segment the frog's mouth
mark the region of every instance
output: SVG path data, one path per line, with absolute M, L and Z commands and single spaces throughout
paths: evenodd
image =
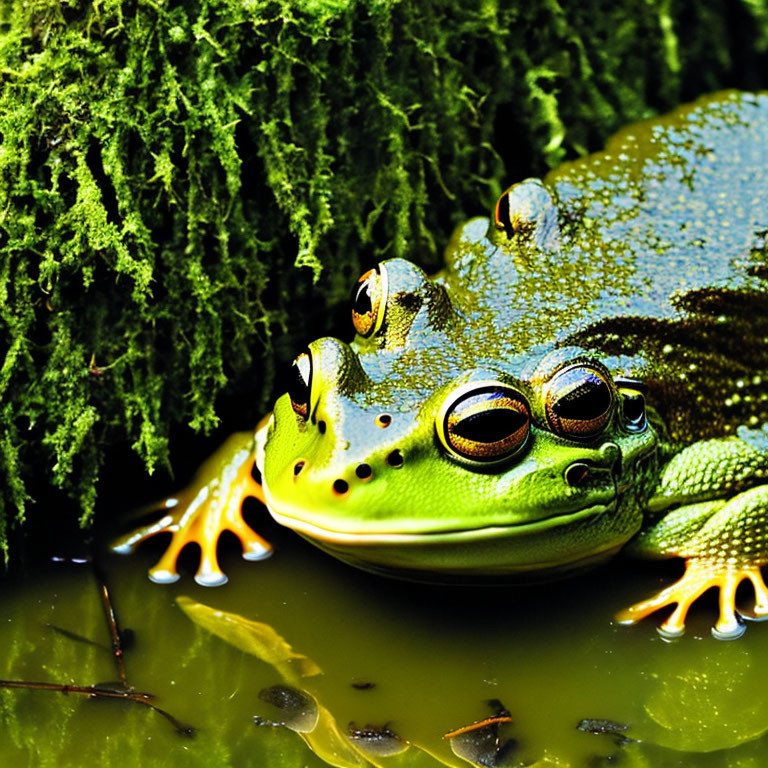
M 456 544 L 467 543 L 480 540 L 484 541 L 513 536 L 525 537 L 589 520 L 616 510 L 616 499 L 611 503 L 594 505 L 572 513 L 555 515 L 531 523 L 487 526 L 467 529 L 429 530 L 408 533 L 375 531 L 369 532 L 352 532 L 329 529 L 296 517 L 279 512 L 268 502 L 267 507 L 275 521 L 312 540 L 338 545 L 365 546 L 422 546 L 429 543 L 436 545 L 448 543 Z
M 633 494 L 633 473 L 625 471 L 598 489 L 590 489 L 588 498 L 566 498 L 564 504 L 535 505 L 530 508 L 505 511 L 498 508 L 494 512 L 440 520 L 436 514 L 408 515 L 403 509 L 390 515 L 363 509 L 367 516 L 330 514 L 326 505 L 296 493 L 286 493 L 280 484 L 276 490 L 262 477 L 266 507 L 277 523 L 293 530 L 330 554 L 353 565 L 382 574 L 420 581 L 504 581 L 548 578 L 585 567 L 606 558 L 624 545 L 639 528 L 642 518 L 638 504 L 624 500 Z
M 550 579 L 589 567 L 610 557 L 636 532 L 640 521 L 632 520 L 618 532 L 612 521 L 619 506 L 615 496 L 608 504 L 596 504 L 571 513 L 554 515 L 534 522 L 506 525 L 490 525 L 472 529 L 430 530 L 421 532 L 345 531 L 330 529 L 277 510 L 269 503 L 267 508 L 277 522 L 293 530 L 333 556 L 354 566 L 383 575 L 415 581 L 442 583 L 508 582 Z

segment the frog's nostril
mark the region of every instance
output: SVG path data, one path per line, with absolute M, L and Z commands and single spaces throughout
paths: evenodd
M 347 493 L 349 489 L 349 485 L 345 480 L 341 479 L 336 479 L 333 484 L 333 491 L 339 495 L 343 495 Z
M 320 433 L 323 434 L 326 432 L 326 422 L 322 420 L 320 420 L 317 425 Z
M 605 466 L 611 469 L 615 474 L 620 475 L 621 473 L 621 465 L 622 453 L 620 448 L 615 442 L 606 442 L 600 447 L 599 451 L 605 462 Z
M 372 476 L 372 469 L 369 464 L 365 463 L 361 463 L 356 467 L 355 472 L 356 476 L 362 480 L 369 480 Z
M 386 460 L 388 465 L 394 468 L 399 468 L 403 466 L 404 460 L 402 453 L 397 448 L 387 455 Z
M 293 472 L 294 476 L 298 476 L 300 474 L 304 467 L 306 463 L 304 460 L 300 460 L 294 465 Z

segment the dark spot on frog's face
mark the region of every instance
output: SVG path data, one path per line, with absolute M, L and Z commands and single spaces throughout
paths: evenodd
M 372 469 L 370 465 L 366 463 L 361 463 L 356 467 L 355 472 L 356 475 L 359 479 L 364 481 L 372 479 Z
M 345 480 L 341 479 L 336 479 L 333 484 L 333 489 L 336 494 L 340 496 L 346 494 L 349 490 L 349 484 Z
M 397 469 L 402 467 L 404 463 L 404 459 L 402 454 L 399 449 L 395 449 L 388 454 L 386 458 L 386 462 L 389 466 Z

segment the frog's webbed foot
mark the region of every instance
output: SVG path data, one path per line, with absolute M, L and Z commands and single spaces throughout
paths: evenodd
M 758 565 L 739 565 L 691 558 L 686 563 L 686 571 L 680 579 L 654 596 L 619 612 L 615 618 L 619 624 L 633 624 L 662 608 L 675 604 L 675 609 L 658 630 L 661 635 L 668 638 L 676 638 L 683 634 L 688 611 L 693 603 L 708 590 L 714 587 L 719 589 L 719 617 L 711 632 L 717 639 L 736 639 L 744 633 L 745 628 L 735 605 L 736 591 L 740 583 L 746 579 L 752 583 L 755 595 L 755 603 L 752 619 L 768 618 L 768 590 Z
M 243 520 L 241 509 L 245 498 L 254 497 L 264 502 L 262 487 L 253 479 L 251 472 L 254 464 L 252 432 L 241 432 L 233 435 L 204 463 L 187 488 L 151 507 L 166 512 L 161 519 L 132 531 L 113 543 L 112 550 L 122 554 L 130 553 L 144 540 L 161 533 L 172 533 L 171 541 L 163 556 L 149 572 L 151 581 L 166 584 L 178 580 L 177 561 L 186 544 L 195 543 L 200 547 L 200 562 L 194 581 L 205 586 L 217 586 L 226 583 L 227 578 L 219 566 L 216 554 L 217 544 L 221 534 L 228 530 L 237 536 L 243 548 L 243 557 L 251 561 L 267 558 L 272 552 L 272 546 L 252 530 Z
M 740 618 L 749 614 L 736 610 L 736 591 L 744 580 L 751 582 L 755 596 L 755 606 L 751 618 L 768 618 L 768 590 L 759 569 L 768 564 L 768 537 L 765 532 L 768 513 L 768 485 L 761 484 L 738 491 L 738 485 L 756 481 L 765 475 L 766 456 L 751 443 L 739 437 L 695 443 L 682 451 L 667 465 L 655 498 L 650 499 L 650 506 L 678 502 L 677 506 L 665 512 L 656 523 L 638 534 L 628 548 L 637 555 L 654 557 L 683 557 L 686 562 L 686 571 L 680 579 L 654 596 L 619 613 L 616 618 L 619 623 L 631 624 L 666 606 L 676 606 L 659 630 L 664 637 L 677 637 L 683 633 L 686 616 L 693 603 L 711 588 L 719 589 L 719 617 L 711 633 L 720 640 L 740 637 L 746 628 Z M 695 501 L 688 499 L 708 492 L 722 496 L 711 500 Z

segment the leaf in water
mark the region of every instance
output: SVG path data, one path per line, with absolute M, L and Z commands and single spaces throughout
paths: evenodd
M 295 683 L 298 678 L 322 674 L 322 670 L 313 660 L 302 654 L 296 653 L 288 643 L 268 624 L 253 621 L 236 614 L 218 610 L 197 602 L 185 596 L 179 596 L 176 601 L 179 606 L 193 622 L 239 649 L 255 656 L 274 667 L 287 682 Z
M 312 732 L 300 734 L 312 751 L 318 756 L 329 764 L 338 768 L 369 768 L 371 764 L 380 765 L 373 759 L 366 759 L 351 742 L 344 731 L 339 726 L 335 718 L 326 707 L 317 702 L 318 708 L 318 722 L 316 727 Z
M 410 750 L 407 741 L 401 754 L 386 757 L 386 763 L 380 762 L 379 756 L 365 752 L 349 737 L 346 728 L 341 728 L 332 714 L 316 697 L 301 686 L 300 679 L 323 673 L 320 667 L 311 659 L 295 652 L 287 641 L 268 624 L 253 621 L 236 614 L 212 608 L 181 595 L 176 602 L 193 622 L 241 650 L 257 657 L 277 670 L 286 682 L 297 688 L 299 694 L 312 699 L 316 705 L 316 724 L 310 732 L 297 731 L 315 755 L 336 768 L 397 768 L 401 758 L 406 758 L 408 768 L 431 768 L 438 765 L 457 767 L 454 761 L 421 748 Z M 279 700 L 267 694 L 266 699 L 281 709 Z
M 643 736 L 647 741 L 679 751 L 704 752 L 730 748 L 752 740 L 768 731 L 768 704 L 764 696 L 757 694 L 756 683 L 765 679 L 765 668 L 744 646 L 738 644 L 687 643 L 668 648 L 662 666 L 657 666 L 651 675 L 659 681 L 643 705 L 652 722 Z
M 177 600 L 178 605 L 193 622 L 241 650 L 253 655 L 275 668 L 286 682 L 298 687 L 300 678 L 322 674 L 320 667 L 311 659 L 295 652 L 287 641 L 268 624 L 253 621 L 236 614 L 212 608 L 181 595 Z M 312 698 L 317 706 L 317 723 L 311 732 L 303 732 L 299 734 L 313 752 L 329 764 L 338 768 L 364 768 L 371 765 L 352 744 L 331 713 L 317 701 L 315 696 L 299 688 L 301 692 Z

